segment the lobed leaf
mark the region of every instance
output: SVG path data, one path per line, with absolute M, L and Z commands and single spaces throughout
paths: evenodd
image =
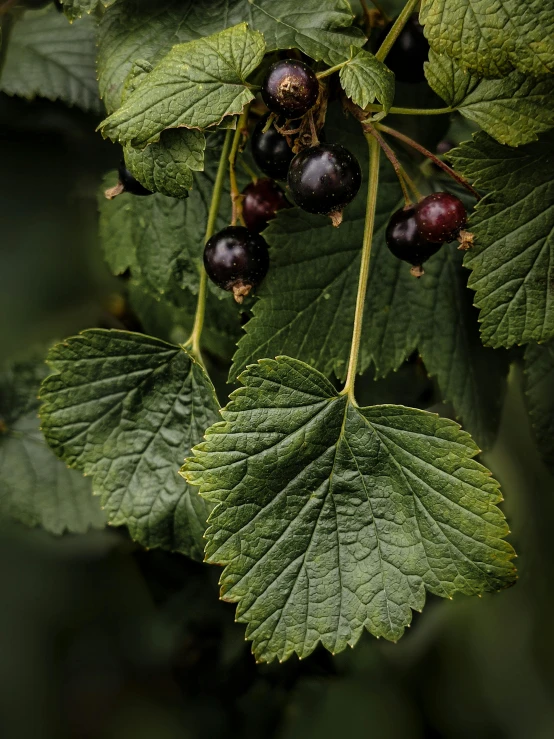
M 450 106 L 457 109 L 463 116 L 476 123 L 485 131 L 501 143 L 513 146 L 517 146 L 537 140 L 539 134 L 554 127 L 554 76 L 535 79 L 516 71 L 501 79 L 485 79 L 481 80 L 463 69 L 456 61 L 444 55 L 441 56 L 431 51 L 425 72 L 430 85 Z
M 386 113 L 393 104 L 395 85 L 394 73 L 390 70 L 372 54 L 364 50 L 357 50 L 354 46 L 351 50 L 352 59 L 340 71 L 340 78 L 341 84 L 347 96 L 351 98 L 353 102 L 363 108 L 377 100 L 382 104 Z
M 148 548 L 159 547 L 180 552 L 194 558 L 201 556 L 208 505 L 178 476 L 178 463 L 202 437 L 205 428 L 217 419 L 218 404 L 212 384 L 203 369 L 181 348 L 140 334 L 96 329 L 87 331 L 54 347 L 49 353 L 48 362 L 54 372 L 42 384 L 41 420 L 46 440 L 57 455 L 69 465 L 92 477 L 93 490 L 100 498 L 112 525 L 126 525 L 132 538 Z
M 554 257 L 554 139 L 552 135 L 544 136 L 541 141 L 515 149 L 499 144 L 482 132 L 449 154 L 457 170 L 489 193 L 477 206 L 470 223 L 475 236 L 475 247 L 466 253 L 464 263 L 472 272 L 468 284 L 476 292 L 475 301 L 480 311 L 482 341 L 493 347 L 510 346 L 531 341 L 544 341 L 554 336 L 554 311 L 551 298 L 552 286 L 549 270 Z
M 40 526 L 50 533 L 59 535 L 67 531 L 80 534 L 91 528 L 102 528 L 106 522 L 98 501 L 93 497 L 90 482 L 79 473 L 68 469 L 48 448 L 39 427 L 37 412 L 39 403 L 37 397 L 40 383 L 47 373 L 46 364 L 38 358 L 14 363 L 0 375 L 0 518 L 18 521 L 29 527 Z
M 206 441 L 196 446 L 184 469 L 185 478 L 216 506 L 208 518 L 206 561 L 225 566 L 220 582 L 222 599 L 237 603 L 237 620 L 247 624 L 246 634 L 259 661 L 285 660 L 294 653 L 304 659 L 320 643 L 333 654 L 355 644 L 364 629 L 396 642 L 410 622 L 412 609 L 422 610 L 426 591 L 450 598 L 454 593 L 477 594 L 506 587 L 514 583 L 513 550 L 505 540 L 509 527 L 497 505 L 501 498 L 498 484 L 474 458 L 478 450 L 470 437 L 453 422 L 422 411 L 398 406 L 356 407 L 317 371 L 294 359 L 280 357 L 250 366 L 240 378 L 245 386 L 233 393 L 221 421 L 207 431 Z
M 238 114 L 254 96 L 245 80 L 261 63 L 265 50 L 263 35 L 249 29 L 245 22 L 216 34 L 173 47 L 127 98 L 120 109 L 107 118 L 100 126 L 103 135 L 121 143 L 141 147 L 158 141 L 162 132 L 169 128 L 207 128 L 218 124 L 227 116 Z
M 40 96 L 53 100 L 61 100 L 65 103 L 96 112 L 102 112 L 102 104 L 99 97 L 95 68 L 95 51 L 94 24 L 91 18 L 83 18 L 70 25 L 65 17 L 50 6 L 42 10 L 27 11 L 16 21 L 12 30 L 0 76 L 0 91 L 30 99 Z
M 487 77 L 501 77 L 516 69 L 524 74 L 537 77 L 554 73 L 554 4 L 552 0 L 454 0 L 422 0 L 420 19 L 425 26 L 425 34 L 433 50 L 458 60 L 462 67 Z

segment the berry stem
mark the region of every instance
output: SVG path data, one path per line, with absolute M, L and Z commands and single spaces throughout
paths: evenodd
M 373 126 L 369 124 L 363 124 L 364 131 L 374 137 L 394 168 L 401 187 L 406 205 L 408 206 L 412 204 L 412 200 L 407 188 L 407 183 L 418 200 L 420 199 L 419 191 L 400 163 L 395 153 Z
M 409 0 L 397 18 L 389 32 L 375 55 L 376 59 L 383 62 L 406 24 L 410 16 L 419 2 L 419 0 Z
M 379 123 L 375 125 L 377 129 L 398 139 L 419 152 L 432 161 L 453 179 L 469 191 L 477 200 L 481 199 L 479 193 L 470 185 L 468 181 L 456 172 L 434 154 L 420 144 L 404 134 L 383 124 Z
M 227 166 L 233 132 L 230 128 L 226 133 L 221 154 L 217 173 L 214 185 L 208 217 L 204 243 L 210 239 L 214 232 L 221 199 L 222 192 Z M 201 271 L 195 320 L 192 332 L 188 340 L 181 346 L 186 349 L 190 348 L 192 353 L 203 366 L 203 361 L 200 346 L 200 339 L 204 323 L 207 288 L 207 272 L 202 266 Z
M 378 187 L 379 171 L 380 146 L 376 138 L 367 133 L 365 133 L 369 148 L 369 174 L 364 234 L 359 279 L 354 321 L 352 341 L 346 381 L 341 394 L 347 396 L 351 402 L 355 404 L 354 390 L 359 356 L 365 299 L 367 290 L 375 217 Z
M 238 187 L 236 175 L 236 164 L 237 156 L 241 139 L 247 129 L 247 124 L 249 109 L 250 105 L 247 105 L 239 118 L 236 129 L 234 133 L 232 145 L 229 157 L 229 168 L 230 190 L 232 205 L 232 218 L 231 225 L 236 225 L 237 219 L 240 221 L 241 225 L 245 226 L 242 210 L 242 196 Z

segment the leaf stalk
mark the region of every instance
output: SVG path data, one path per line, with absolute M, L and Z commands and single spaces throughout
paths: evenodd
M 231 225 L 236 225 L 237 219 L 244 227 L 245 224 L 242 212 L 242 196 L 239 190 L 236 175 L 236 163 L 241 139 L 247 129 L 247 122 L 250 105 L 247 105 L 239 118 L 236 129 L 234 133 L 232 144 L 229 156 L 229 168 L 230 190 L 232 205 L 232 218 Z
M 361 341 L 364 308 L 367 289 L 376 210 L 379 175 L 380 146 L 376 138 L 366 132 L 365 136 L 369 147 L 369 173 L 367 199 L 364 233 L 357 295 L 351 348 L 346 381 L 340 395 L 347 395 L 351 403 L 356 404 L 354 393 Z

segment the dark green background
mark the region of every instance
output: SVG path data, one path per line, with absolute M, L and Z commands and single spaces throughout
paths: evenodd
M 139 551 L 120 530 L 59 538 L 13 525 L 0 529 L 0 738 L 5 739 L 128 739 L 217 739 L 225 737 L 293 739 L 367 737 L 399 739 L 420 737 L 544 739 L 554 736 L 552 604 L 554 495 L 552 480 L 537 456 L 523 405 L 520 369 L 513 367 L 498 442 L 484 458 L 502 483 L 520 572 L 519 584 L 508 592 L 474 599 L 459 597 L 452 602 L 432 598 L 397 646 L 364 636 L 356 649 L 333 658 L 321 650 L 301 664 L 294 658 L 284 665 L 256 666 L 244 641 L 243 627 L 234 623 L 233 607 L 217 600 L 217 571 L 175 555 Z M 124 286 L 110 277 L 102 262 L 96 235 L 96 191 L 103 173 L 118 164 L 119 151 L 94 134 L 95 119 L 48 101 L 29 102 L 2 97 L 0 101 L 0 224 L 0 329 L 2 360 L 90 326 L 121 326 L 112 309 Z M 419 363 L 413 361 L 386 381 L 364 384 L 359 393 L 362 402 L 393 401 L 429 406 L 438 400 Z

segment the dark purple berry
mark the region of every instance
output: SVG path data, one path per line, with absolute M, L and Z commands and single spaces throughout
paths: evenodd
M 295 156 L 285 137 L 279 133 L 272 124 L 264 134 L 263 130 L 268 120 L 268 116 L 266 116 L 259 121 L 254 130 L 251 139 L 251 148 L 254 160 L 261 171 L 268 176 L 277 180 L 286 180 L 290 163 Z
M 412 273 L 418 276 L 422 275 L 421 265 L 441 248 L 441 244 L 427 242 L 420 234 L 417 227 L 415 215 L 416 207 L 410 206 L 398 210 L 392 215 L 387 226 L 385 237 L 388 248 L 394 256 L 413 265 L 415 269 Z
M 327 214 L 341 211 L 356 196 L 361 184 L 361 171 L 357 159 L 344 147 L 338 144 L 321 144 L 305 149 L 295 156 L 289 168 L 288 183 L 294 202 L 308 213 Z
M 219 287 L 227 291 L 233 292 L 236 301 L 241 303 L 250 290 L 260 284 L 269 269 L 269 256 L 267 244 L 261 236 L 242 226 L 229 226 L 210 238 L 206 244 L 204 251 L 204 264 L 208 277 Z
M 120 163 L 118 170 L 119 181 L 123 188 L 123 191 L 134 195 L 143 196 L 152 195 L 153 193 L 147 189 L 139 182 L 134 177 L 126 167 L 123 159 Z
M 302 116 L 316 103 L 319 92 L 319 82 L 313 70 L 307 65 L 300 61 L 289 59 L 274 63 L 269 69 L 261 90 L 262 98 L 270 111 L 286 118 L 297 118 Z
M 393 45 L 384 62 L 394 74 L 397 80 L 408 83 L 417 83 L 425 80 L 424 69 L 424 62 L 428 60 L 429 44 L 424 35 L 423 28 L 419 22 L 418 14 L 414 13 L 410 17 Z M 394 21 L 385 27 L 378 38 L 377 46 L 381 45 L 393 25 Z
M 457 238 L 461 230 L 465 227 L 467 219 L 466 209 L 462 201 L 454 195 L 444 192 L 438 192 L 425 197 L 416 207 L 415 218 L 418 231 L 425 240 L 436 243 L 450 242 Z
M 290 207 L 290 204 L 281 188 L 272 179 L 260 179 L 255 183 L 250 184 L 243 190 L 243 197 L 242 212 L 247 228 L 258 233 L 264 230 L 270 220 L 274 218 L 278 210 Z

